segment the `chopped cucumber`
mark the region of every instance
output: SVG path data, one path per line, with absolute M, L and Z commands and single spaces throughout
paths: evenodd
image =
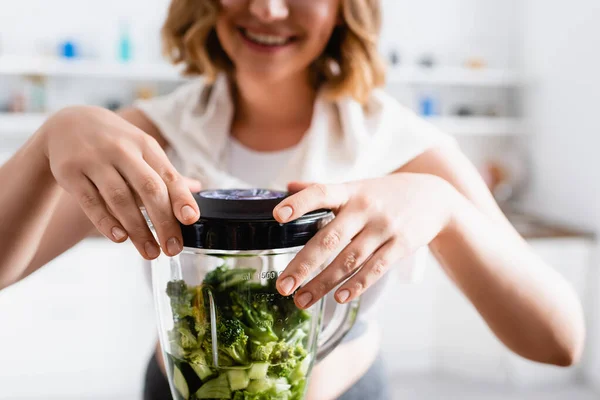
M 279 378 L 275 380 L 275 389 L 277 393 L 284 392 L 290 389 L 291 387 L 286 378 Z
M 231 399 L 231 391 L 228 382 L 226 374 L 221 374 L 216 378 L 209 381 L 202 385 L 198 390 L 195 395 L 197 399 Z
M 256 380 L 251 380 L 246 390 L 249 392 L 254 393 L 266 392 L 267 391 L 273 387 L 274 383 L 272 380 L 268 379 L 258 379 Z
M 249 382 L 249 378 L 247 372 L 243 370 L 228 370 L 226 374 L 229 380 L 229 384 L 232 391 L 244 389 L 248 386 Z
M 248 375 L 250 379 L 262 379 L 266 377 L 268 369 L 270 365 L 266 362 L 263 362 L 259 363 L 254 363 L 251 367 Z
M 190 395 L 188 385 L 182 373 L 178 367 L 175 364 L 173 367 L 173 379 L 174 385 L 181 396 L 186 400 L 188 400 Z
M 213 371 L 208 365 L 197 363 L 191 363 L 189 364 L 194 371 L 202 381 L 206 380 L 206 378 L 211 377 L 209 376 L 213 375 Z
M 309 355 L 302 360 L 290 375 L 290 382 L 294 384 L 299 381 L 305 378 L 308 372 L 309 367 L 310 367 L 311 360 L 311 356 Z

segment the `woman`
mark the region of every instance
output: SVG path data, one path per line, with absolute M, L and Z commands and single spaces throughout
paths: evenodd
M 388 270 L 423 246 L 428 246 L 453 281 L 471 301 L 497 337 L 518 355 L 540 362 L 566 366 L 579 360 L 585 336 L 581 307 L 570 286 L 534 254 L 505 218 L 477 173 L 452 141 L 377 89 L 384 81 L 383 65 L 376 51 L 380 6 L 378 0 L 173 0 L 163 30 L 167 53 L 190 74 L 202 76 L 165 97 L 139 103 L 116 114 L 95 107 L 72 107 L 56 113 L 0 170 L 4 190 L 0 193 L 0 289 L 24 278 L 96 229 L 118 244 L 130 239 L 144 258 L 153 260 L 161 250 L 172 256 L 182 251 L 179 223 L 196 222 L 200 212 L 190 192 L 200 188 L 261 186 L 297 192 L 277 206 L 273 214 L 282 224 L 312 210 L 324 207 L 333 209 L 337 217 L 301 251 L 278 280 L 278 289 L 284 296 L 295 291 L 313 270 L 334 255 L 334 262 L 295 294 L 295 303 L 303 309 L 330 292 L 340 304 L 362 295 L 363 310 L 373 304 Z M 307 397 L 311 399 L 389 399 L 379 366 L 377 326 L 364 313 L 361 322 L 342 345 L 316 366 Z M 159 366 L 154 358 L 149 368 L 146 398 L 168 398 L 163 377 L 156 378 Z M 135 201 L 143 202 L 158 232 L 158 244 L 152 237 Z

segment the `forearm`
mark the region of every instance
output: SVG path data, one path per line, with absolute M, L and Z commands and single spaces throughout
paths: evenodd
M 533 253 L 526 242 L 512 229 L 490 218 L 481 212 L 462 196 L 457 196 L 456 212 L 449 226 L 433 240 L 430 247 L 448 274 L 473 304 L 500 340 L 519 355 L 536 361 L 561 365 L 570 365 L 580 356 L 584 339 L 584 325 L 582 311 L 575 293 L 565 280 Z
M 34 255 L 40 240 L 47 226 L 53 210 L 56 206 L 61 189 L 54 179 L 44 152 L 42 135 L 38 132 L 10 159 L 0 169 L 0 180 L 2 187 L 0 194 L 0 289 L 12 284 L 19 279 Z

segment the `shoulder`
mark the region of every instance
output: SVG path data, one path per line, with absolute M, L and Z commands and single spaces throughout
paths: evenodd
M 336 100 L 341 126 L 345 136 L 361 154 L 359 168 L 369 171 L 369 175 L 380 176 L 395 171 L 405 165 L 416 157 L 433 148 L 457 145 L 455 140 L 421 117 L 408 107 L 403 105 L 397 100 L 383 90 L 378 89 L 373 91 L 367 102 L 364 106 L 349 98 Z
M 390 141 L 406 143 L 410 142 L 424 145 L 436 142 L 453 142 L 453 138 L 442 131 L 425 119 L 419 116 L 410 108 L 402 104 L 396 99 L 381 89 L 376 89 L 371 94 L 367 102 L 364 106 L 349 98 L 342 99 L 336 102 L 342 126 L 347 131 L 360 132 L 360 136 L 364 136 L 370 139 L 384 143 Z
M 199 132 L 211 132 L 213 140 L 218 130 L 222 130 L 222 126 L 227 126 L 226 122 L 232 115 L 232 105 L 229 93 L 229 89 L 226 77 L 220 75 L 215 82 L 210 83 L 201 77 L 182 85 L 169 94 L 146 100 L 137 100 L 133 106 L 144 114 L 158 130 L 163 138 L 173 147 L 182 149 L 189 146 L 191 140 L 196 145 L 203 145 L 204 135 L 199 135 Z
M 134 102 L 133 106 L 146 114 L 151 118 L 162 115 L 173 115 L 174 112 L 180 114 L 186 107 L 195 104 L 201 104 L 203 99 L 207 97 L 210 92 L 212 85 L 208 84 L 203 78 L 198 78 L 188 82 L 184 83 L 169 94 L 159 96 L 149 99 L 138 100 Z

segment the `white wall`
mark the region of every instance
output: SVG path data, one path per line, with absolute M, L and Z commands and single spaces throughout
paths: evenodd
M 490 65 L 498 68 L 514 66 L 518 54 L 515 50 L 518 39 L 518 0 L 383 0 L 385 13 L 383 18 L 382 47 L 385 54 L 391 48 L 398 49 L 406 62 L 413 62 L 424 53 L 433 53 L 441 62 L 454 65 L 462 65 L 468 57 L 485 57 Z
M 527 92 L 526 111 L 535 135 L 532 142 L 534 176 L 528 205 L 530 209 L 548 216 L 600 232 L 600 159 L 597 152 L 600 147 L 600 121 L 598 111 L 600 104 L 600 55 L 598 51 L 600 34 L 600 3 L 596 0 L 555 1 L 539 0 L 530 0 L 524 3 L 524 23 L 523 63 L 528 73 L 534 78 Z M 600 332 L 598 325 L 600 318 L 600 300 L 596 293 L 600 287 L 598 275 L 599 263 L 595 261 L 590 278 L 590 331 L 588 335 L 589 357 L 589 374 L 600 388 Z
M 106 59 L 115 59 L 116 45 L 119 21 L 128 19 L 132 24 L 136 53 L 140 60 L 156 60 L 159 56 L 158 30 L 169 0 L 115 0 L 93 1 L 65 0 L 23 0 L 19 1 L 3 1 L 0 5 L 0 51 L 19 54 L 53 51 L 58 39 L 72 35 L 81 39 L 86 55 Z M 491 64 L 500 67 L 514 65 L 515 56 L 514 45 L 518 39 L 516 33 L 516 0 L 420 0 L 382 0 L 385 9 L 382 49 L 396 47 L 405 55 L 404 59 L 413 60 L 426 52 L 437 54 L 442 61 L 460 65 L 467 56 L 486 56 Z

